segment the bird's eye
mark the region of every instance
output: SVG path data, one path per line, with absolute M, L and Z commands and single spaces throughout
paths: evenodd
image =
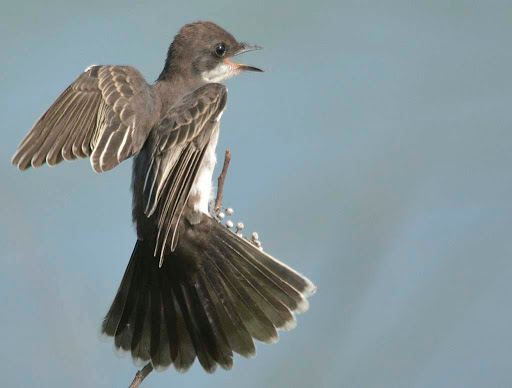
M 216 46 L 215 50 L 216 54 L 220 57 L 224 56 L 226 49 L 224 44 L 220 44 Z

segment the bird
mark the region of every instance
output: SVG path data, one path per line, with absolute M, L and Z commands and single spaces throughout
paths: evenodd
M 137 236 L 134 249 L 114 300 L 101 325 L 101 335 L 112 340 L 117 351 L 129 354 L 136 365 L 150 364 L 159 372 L 172 365 L 180 372 L 186 372 L 197 359 L 206 372 L 213 373 L 218 366 L 227 370 L 233 367 L 234 352 L 249 359 L 255 355 L 254 339 L 267 344 L 277 342 L 280 329 L 289 330 L 296 326 L 295 313 L 306 311 L 309 306 L 307 298 L 315 292 L 316 286 L 304 276 L 222 225 L 216 218 L 209 204 L 214 187 L 212 181 L 220 121 L 227 104 L 227 88 L 222 82 L 242 72 L 263 72 L 260 68 L 230 61 L 234 56 L 263 47 L 239 42 L 228 32 L 213 22 L 201 21 L 188 24 L 181 28 L 170 45 L 163 70 L 154 84 L 148 84 L 140 72 L 131 66 L 91 65 L 66 89 L 40 118 L 22 141 L 11 161 L 21 170 L 43 165 L 54 166 L 60 162 L 89 157 L 94 172 L 102 173 L 112 169 L 128 158 L 133 158 L 132 179 L 132 217 Z

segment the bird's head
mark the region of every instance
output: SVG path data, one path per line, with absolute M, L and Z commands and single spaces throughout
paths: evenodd
M 264 71 L 256 67 L 240 63 L 231 62 L 231 58 L 245 52 L 262 49 L 262 47 L 238 42 L 231 34 L 214 23 L 201 21 L 185 25 L 175 37 L 169 49 L 165 67 L 160 78 L 164 79 L 178 73 L 190 77 L 194 77 L 203 82 L 222 82 L 243 71 Z

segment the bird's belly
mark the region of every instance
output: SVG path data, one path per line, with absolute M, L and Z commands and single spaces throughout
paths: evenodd
M 209 203 L 213 196 L 213 187 L 212 180 L 214 168 L 217 160 L 215 152 L 219 134 L 219 129 L 218 125 L 216 129 L 213 133 L 203 159 L 196 178 L 191 190 L 187 205 L 191 209 L 195 212 L 203 213 L 209 215 Z

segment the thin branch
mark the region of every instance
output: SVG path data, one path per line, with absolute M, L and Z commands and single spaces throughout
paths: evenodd
M 223 190 L 224 184 L 226 177 L 227 172 L 231 158 L 231 154 L 228 148 L 225 153 L 225 157 L 223 167 L 221 173 L 218 178 L 218 184 L 217 195 L 215 203 L 214 211 L 215 215 L 219 215 L 222 206 L 223 194 Z
M 136 373 L 136 375 L 129 388 L 138 388 L 139 386 L 142 382 L 149 374 L 153 370 L 153 366 L 149 362 L 144 368 Z

